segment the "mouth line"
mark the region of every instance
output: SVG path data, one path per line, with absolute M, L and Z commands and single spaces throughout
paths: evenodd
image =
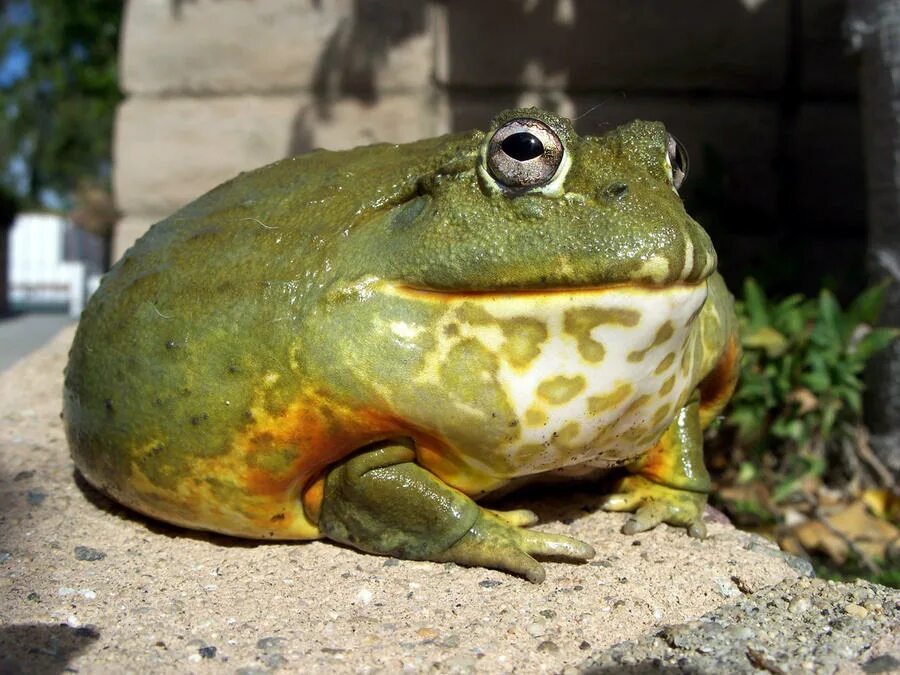
M 644 292 L 664 293 L 671 290 L 697 288 L 706 284 L 707 280 L 703 279 L 695 282 L 677 281 L 662 285 L 637 282 L 621 282 L 598 285 L 590 285 L 574 287 L 507 288 L 466 290 L 456 289 L 440 289 L 402 284 L 393 284 L 395 291 L 402 295 L 410 297 L 450 299 L 454 298 L 519 297 L 557 295 L 577 295 L 596 294 L 612 291 L 632 290 Z

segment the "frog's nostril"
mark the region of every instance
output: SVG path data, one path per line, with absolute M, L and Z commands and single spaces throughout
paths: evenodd
M 522 161 L 527 161 L 540 156 L 544 153 L 544 146 L 538 137 L 531 133 L 523 131 L 511 135 L 504 139 L 501 145 L 504 152 L 515 160 Z
M 598 193 L 599 198 L 605 201 L 613 201 L 623 197 L 629 192 L 629 187 L 627 183 L 621 182 L 614 182 L 599 190 Z

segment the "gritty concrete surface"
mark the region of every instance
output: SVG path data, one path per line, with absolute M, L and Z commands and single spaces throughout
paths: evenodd
M 800 584 L 804 566 L 790 563 L 775 547 L 759 538 L 736 530 L 709 511 L 710 539 L 699 542 L 668 526 L 630 538 L 618 533 L 625 516 L 597 511 L 598 493 L 557 491 L 507 499 L 504 507 L 531 506 L 542 516 L 541 530 L 569 533 L 594 545 L 599 555 L 586 565 L 547 562 L 547 580 L 538 586 L 496 571 L 374 557 L 324 542 L 261 544 L 182 530 L 142 518 L 107 500 L 77 477 L 70 461 L 59 417 L 61 374 L 72 333 L 68 328 L 53 341 L 0 375 L 0 612 L 0 673 L 63 672 L 255 673 L 272 672 L 571 672 L 597 662 L 612 645 L 655 633 L 667 625 L 686 623 L 780 582 Z

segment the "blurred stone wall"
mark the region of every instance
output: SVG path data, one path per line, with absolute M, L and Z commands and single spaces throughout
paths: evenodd
M 152 223 L 236 173 L 315 147 L 345 148 L 378 140 L 399 142 L 459 129 L 485 126 L 499 109 L 535 103 L 575 117 L 581 133 L 600 133 L 619 122 L 637 117 L 661 119 L 687 147 L 693 164 L 684 194 L 690 211 L 708 228 L 718 244 L 723 271 L 734 281 L 753 271 L 795 289 L 797 277 L 813 292 L 825 275 L 852 283 L 863 276 L 865 217 L 855 60 L 847 51 L 840 31 L 845 9 L 841 0 L 682 0 L 676 4 L 651 0 L 450 0 L 430 3 L 413 0 L 129 0 L 121 56 L 121 80 L 128 97 L 120 109 L 116 133 L 115 188 L 123 218 L 116 232 L 114 258 Z

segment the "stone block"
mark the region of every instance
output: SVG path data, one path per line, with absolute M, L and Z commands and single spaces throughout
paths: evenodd
M 777 91 L 784 79 L 787 32 L 787 2 L 762 2 L 755 0 L 736 2 L 711 2 L 700 0 L 665 3 L 652 0 L 573 0 L 487 3 L 482 0 L 458 0 L 444 4 L 444 20 L 439 24 L 436 69 L 438 82 L 449 87 L 564 89 L 579 91 L 594 89 L 622 89 L 633 92 L 719 89 L 744 92 Z
M 348 98 L 325 103 L 308 95 L 263 97 L 247 96 L 158 99 L 154 98 L 132 98 L 120 106 L 116 129 L 114 176 L 117 204 L 127 214 L 167 214 L 184 205 L 209 189 L 241 172 L 318 147 L 344 149 L 377 141 L 404 142 L 440 133 L 446 126 L 431 97 L 420 94 L 398 94 L 381 97 L 369 104 Z
M 124 212 L 131 214 L 167 214 L 241 171 L 274 161 L 288 154 L 299 101 L 294 97 L 266 97 L 242 96 L 221 98 L 177 99 L 130 99 L 120 106 L 116 125 L 114 181 L 117 203 Z
M 292 143 L 289 154 L 297 154 L 317 148 L 340 150 L 378 142 L 404 143 L 449 132 L 449 114 L 441 104 L 440 99 L 429 94 L 400 94 L 380 97 L 373 103 L 366 103 L 350 97 L 330 103 L 312 101 L 299 108 L 294 123 Z
M 434 46 L 430 5 L 416 0 L 267 0 L 258 3 L 245 0 L 130 0 L 125 13 L 120 75 L 126 92 L 134 94 L 286 92 L 299 89 L 356 93 L 366 97 L 374 93 L 416 90 L 429 86 L 432 80 Z
M 141 236 L 149 229 L 151 225 L 165 217 L 164 215 L 159 217 L 141 216 L 125 216 L 116 223 L 113 233 L 112 249 L 110 258 L 113 263 L 119 259 L 137 240 Z

